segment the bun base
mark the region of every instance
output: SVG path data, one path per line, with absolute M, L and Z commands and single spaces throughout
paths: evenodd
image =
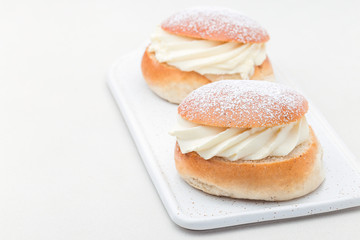
M 160 63 L 155 57 L 154 53 L 149 52 L 147 48 L 143 56 L 141 66 L 143 76 L 151 90 L 157 94 L 157 95 L 166 100 L 173 103 L 179 104 L 189 93 L 198 88 L 213 81 L 228 79 L 236 79 L 241 80 L 240 74 L 226 74 L 218 75 L 212 74 L 202 75 L 194 71 L 186 72 L 164 63 Z M 256 66 L 253 76 L 249 79 L 254 80 L 261 80 L 274 81 L 274 76 L 272 67 L 268 56 L 260 66 Z
M 207 193 L 218 196 L 224 196 L 234 198 L 259 200 L 274 201 L 282 201 L 297 198 L 305 195 L 315 190 L 324 181 L 324 173 L 322 161 L 322 149 L 311 128 L 311 136 L 308 141 L 298 146 L 290 153 L 286 156 L 282 157 L 269 157 L 259 160 L 254 161 L 244 160 L 230 161 L 220 157 L 214 157 L 208 160 L 203 159 L 195 152 L 182 154 L 177 143 L 175 150 L 175 159 L 176 167 L 181 177 L 190 185 Z

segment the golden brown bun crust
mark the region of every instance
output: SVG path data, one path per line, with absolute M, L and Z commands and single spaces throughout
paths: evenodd
M 155 92 L 159 96 L 170 102 L 175 103 L 180 103 L 189 93 L 198 88 L 211 82 L 205 77 L 195 72 L 184 72 L 165 63 L 160 63 L 155 57 L 153 53 L 150 53 L 147 48 L 142 59 L 141 67 L 143 76 L 151 90 Z
M 187 37 L 217 41 L 249 43 L 261 43 L 269 40 L 269 36 L 265 29 L 260 26 L 257 22 L 243 15 L 239 12 L 233 10 L 220 8 L 194 8 L 190 9 L 187 9 L 174 14 L 164 21 L 161 25 L 162 29 L 170 33 Z
M 233 162 L 224 159 L 220 157 L 214 157 L 208 160 L 201 158 L 198 154 L 194 152 L 182 154 L 177 144 L 175 148 L 175 159 L 176 167 L 179 173 L 184 180 L 194 187 L 211 194 L 221 196 L 226 196 L 235 198 L 252 199 L 272 201 L 279 201 L 293 199 L 307 194 L 313 191 L 322 183 L 324 176 L 322 162 L 322 150 L 311 128 L 311 137 L 307 143 L 299 145 L 293 152 L 284 157 L 269 157 L 262 160 L 254 161 L 244 161 L 240 160 Z
M 261 127 L 272 127 L 294 122 L 302 118 L 308 110 L 308 102 L 303 96 L 294 90 L 282 84 L 274 83 L 265 81 L 249 80 L 234 81 L 232 80 L 223 80 L 203 86 L 190 93 L 182 102 L 178 108 L 178 113 L 182 118 L 197 124 L 219 127 L 252 128 Z
M 152 91 L 153 91 L 162 98 L 170 102 L 179 104 L 190 92 L 202 86 L 211 82 L 207 77 L 193 71 L 189 72 L 185 72 L 178 69 L 165 63 L 161 63 L 155 58 L 154 53 L 150 53 L 147 48 L 142 59 L 141 67 L 144 78 Z M 274 76 L 272 66 L 268 58 L 261 65 L 255 67 L 254 75 L 250 78 L 252 79 L 274 81 Z M 209 78 L 218 80 L 223 79 L 241 79 L 240 75 L 210 75 Z

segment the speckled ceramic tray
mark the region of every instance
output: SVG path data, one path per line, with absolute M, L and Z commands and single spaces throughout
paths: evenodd
M 123 57 L 113 65 L 109 74 L 108 85 L 122 113 L 148 172 L 171 219 L 177 224 L 185 228 L 197 230 L 210 229 L 243 224 L 289 218 L 328 212 L 360 205 L 360 178 L 359 169 L 353 156 L 342 143 L 328 124 L 311 103 L 307 118 L 323 146 L 324 154 L 323 158 L 326 172 L 326 180 L 316 191 L 304 197 L 295 200 L 283 202 L 274 202 L 239 200 L 222 197 L 217 197 L 206 194 L 187 185 L 178 175 L 174 165 L 173 154 L 175 139 L 167 134 L 175 123 L 177 106 L 161 99 L 151 92 L 142 78 L 140 67 L 141 57 L 144 49 L 142 48 Z M 279 80 L 289 84 L 284 78 Z

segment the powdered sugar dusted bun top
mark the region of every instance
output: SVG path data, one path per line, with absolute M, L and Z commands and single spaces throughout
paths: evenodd
M 246 43 L 261 43 L 269 40 L 269 36 L 265 29 L 262 27 L 255 21 L 241 14 L 240 12 L 225 8 L 203 7 L 191 8 L 174 14 L 164 21 L 161 26 L 163 30 L 167 31 L 167 32 L 182 36 L 218 41 L 226 41 Z
M 306 99 L 299 93 L 284 85 L 270 82 L 253 80 L 242 80 L 238 81 L 232 80 L 224 80 L 219 82 L 211 83 L 199 88 L 188 95 L 178 107 L 178 113 L 182 118 L 194 123 L 211 126 L 224 127 L 252 128 L 259 127 L 272 127 L 296 121 L 302 118 L 308 110 L 308 104 Z

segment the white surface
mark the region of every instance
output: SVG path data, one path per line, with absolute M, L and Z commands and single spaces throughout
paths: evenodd
M 212 4 L 227 6 L 239 9 L 261 22 L 268 30 L 271 36 L 268 48 L 270 56 L 287 76 L 294 76 L 300 86 L 323 114 L 353 153 L 360 159 L 359 137 L 360 133 L 359 82 L 360 56 L 359 1 L 303 1 L 227 0 L 216 2 L 188 0 L 176 1 L 73 0 L 55 1 L 36 0 L 30 1 L 18 0 L 14 1 L 0 1 L 0 111 L 0 239 L 67 239 L 236 239 L 351 239 L 356 239 L 360 234 L 359 222 L 360 208 L 302 218 L 242 226 L 203 232 L 184 230 L 171 222 L 149 178 L 119 111 L 105 84 L 106 74 L 111 64 L 120 56 L 137 47 L 148 38 L 155 26 L 172 12 L 191 5 Z
M 109 71 L 108 85 L 122 113 L 148 172 L 169 215 L 174 222 L 182 227 L 195 230 L 211 229 L 257 222 L 269 221 L 315 214 L 343 209 L 360 205 L 360 169 L 356 164 L 356 160 L 341 142 L 328 124 L 311 105 L 307 118 L 318 137 L 324 152 L 323 157 L 326 179 L 319 189 L 308 195 L 291 201 L 279 202 L 250 201 L 216 197 L 206 194 L 191 187 L 181 180 L 176 171 L 174 161 L 174 137 L 169 136 L 168 132 L 175 125 L 177 112 L 177 105 L 169 103 L 161 99 L 151 92 L 138 69 L 138 64 L 146 47 L 142 47 L 120 58 Z M 288 84 L 286 80 L 277 74 L 277 81 Z

